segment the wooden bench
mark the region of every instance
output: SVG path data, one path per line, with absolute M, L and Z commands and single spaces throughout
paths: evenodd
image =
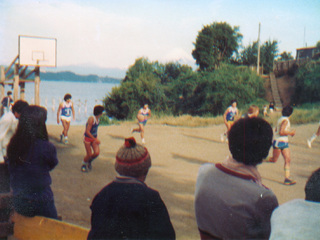
M 19 214 L 15 212 L 12 217 L 12 221 L 14 224 L 14 233 L 13 238 L 20 240 L 74 240 L 86 240 L 89 232 L 89 229 L 72 224 L 61 221 L 39 216 L 31 217 L 26 217 Z

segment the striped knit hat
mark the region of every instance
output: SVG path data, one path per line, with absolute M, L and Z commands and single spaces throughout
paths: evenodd
M 115 169 L 120 175 L 124 176 L 128 176 L 137 178 L 142 176 L 146 176 L 151 165 L 151 160 L 150 155 L 148 151 L 143 145 L 137 144 L 134 138 L 130 137 L 125 139 L 125 143 L 118 151 L 116 155 Z

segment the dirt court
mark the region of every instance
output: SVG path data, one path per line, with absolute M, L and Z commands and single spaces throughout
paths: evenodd
M 220 142 L 220 134 L 225 131 L 225 125 L 214 125 L 207 127 L 190 128 L 184 127 L 175 127 L 163 125 L 153 125 L 151 120 L 146 127 L 145 140 L 153 162 L 146 181 L 147 185 L 159 191 L 161 196 L 167 207 L 178 239 L 199 239 L 194 211 L 194 192 L 198 169 L 204 163 L 215 163 L 223 161 L 229 154 L 228 145 Z M 50 140 L 57 148 L 59 164 L 51 173 L 53 181 L 52 186 L 59 215 L 67 222 L 90 228 L 90 220 L 91 212 L 89 207 L 94 196 L 107 184 L 114 179 L 116 173 L 114 169 L 115 155 L 117 151 L 124 142 L 125 137 L 131 136 L 130 130 L 135 124 L 123 124 L 110 126 L 100 126 L 98 136 L 101 141 L 101 152 L 99 158 L 93 162 L 93 170 L 89 173 L 81 173 L 80 168 L 85 152 L 83 144 L 83 138 L 84 126 L 71 126 L 69 133 L 70 145 L 59 144 L 59 135 L 62 130 L 62 125 L 48 125 Z M 293 186 L 286 186 L 282 184 L 284 179 L 283 172 L 283 160 L 282 156 L 277 163 L 264 163 L 258 166 L 265 185 L 273 190 L 277 197 L 280 204 L 296 198 L 304 198 L 304 187 L 307 179 L 314 170 L 320 167 L 320 139 L 315 140 L 312 150 L 307 148 L 306 139 L 316 131 L 318 124 L 312 124 L 292 126 L 296 131 L 296 136 L 289 139 L 292 159 L 292 176 L 298 183 Z M 141 143 L 140 134 L 134 133 L 137 142 Z

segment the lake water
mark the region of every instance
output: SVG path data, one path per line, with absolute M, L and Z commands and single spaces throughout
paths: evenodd
M 70 93 L 72 96 L 72 100 L 74 104 L 76 118 L 77 119 L 70 124 L 77 125 L 84 125 L 88 117 L 93 114 L 93 109 L 95 105 L 99 104 L 103 105 L 103 100 L 111 91 L 114 86 L 118 86 L 120 84 L 104 83 L 74 82 L 49 81 L 40 81 L 40 105 L 48 109 L 48 113 L 47 124 L 57 124 L 56 119 L 59 103 L 63 101 L 63 98 L 66 93 Z M 34 83 L 26 83 L 25 100 L 30 104 L 34 104 Z M 5 91 L 11 90 L 7 85 Z

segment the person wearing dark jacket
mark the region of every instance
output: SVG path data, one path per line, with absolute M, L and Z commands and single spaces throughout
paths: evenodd
M 116 157 L 115 168 L 119 175 L 110 183 L 101 190 L 94 198 L 90 207 L 92 212 L 91 221 L 91 229 L 88 235 L 88 239 L 175 239 L 175 232 L 170 219 L 167 209 L 158 192 L 147 186 L 144 182 L 151 164 L 151 160 L 149 152 L 144 146 L 137 144 L 134 138 L 125 139 L 125 143 L 118 151 Z
M 13 198 L 14 208 L 17 213 L 25 216 L 32 217 L 37 215 L 57 219 L 57 211 L 54 202 L 53 193 L 50 186 L 52 182 L 50 172 L 58 163 L 57 155 L 55 146 L 49 142 L 47 130 L 45 122 L 47 118 L 47 110 L 38 106 L 30 106 L 25 108 L 20 117 L 16 133 L 13 136 L 8 146 L 7 153 L 11 187 L 13 191 Z

